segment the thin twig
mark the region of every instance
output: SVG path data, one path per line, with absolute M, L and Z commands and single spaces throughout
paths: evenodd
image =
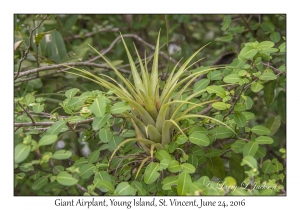
M 243 85 L 238 95 L 234 98 L 234 102 L 230 108 L 227 114 L 225 114 L 225 117 L 224 115 L 223 120 L 232 113 L 232 112 L 234 108 L 241 96 L 245 88 L 245 85 Z
M 47 14 L 35 28 L 31 29 L 31 32 L 29 38 L 29 44 L 19 63 L 18 69 L 16 75 L 15 74 L 14 79 L 17 79 L 20 73 L 22 62 L 26 59 L 32 44 L 32 37 L 35 30 L 40 27 L 43 22 L 44 22 L 48 15 Z
M 29 122 L 25 122 L 27 123 L 14 123 L 14 127 L 21 127 L 36 126 L 50 126 L 56 122 L 34 122 L 36 123 Z M 73 125 L 84 124 L 92 122 L 94 119 L 95 118 L 90 118 L 90 119 L 79 121 L 75 123 L 69 123 L 69 125 Z
M 18 102 L 19 105 L 24 111 L 30 119 L 32 122 L 31 124 L 34 125 L 36 125 L 36 122 L 35 121 L 31 115 L 27 110 L 28 109 L 26 109 L 22 106 L 20 102 Z

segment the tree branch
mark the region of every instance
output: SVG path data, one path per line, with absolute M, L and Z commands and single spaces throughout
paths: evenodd
M 20 73 L 22 62 L 26 59 L 32 44 L 32 37 L 35 30 L 40 27 L 43 22 L 44 22 L 48 15 L 45 15 L 45 16 L 41 21 L 35 28 L 31 29 L 31 32 L 29 38 L 29 44 L 19 63 L 18 69 L 15 76 L 14 75 L 14 80 L 17 79 Z
M 31 120 L 33 125 L 37 124 L 36 123 L 30 113 L 22 106 L 20 102 L 18 102 L 19 105 L 24 111 L 30 119 Z
M 20 127 L 35 126 L 50 126 L 56 122 L 34 122 L 36 123 L 29 122 L 25 122 L 27 123 L 14 123 L 14 127 Z M 73 125 L 84 124 L 92 122 L 94 119 L 95 118 L 90 118 L 90 119 L 79 121 L 75 123 L 69 123 L 69 125 Z

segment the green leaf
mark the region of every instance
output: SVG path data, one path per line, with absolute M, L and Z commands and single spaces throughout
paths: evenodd
M 226 76 L 225 76 L 223 80 L 225 83 L 235 84 L 238 83 L 241 78 L 240 77 L 238 74 L 230 74 Z
M 43 146 L 52 144 L 57 140 L 58 136 L 56 135 L 44 135 L 40 140 L 38 143 L 39 146 Z
M 113 136 L 111 140 L 108 142 L 109 146 L 109 147 L 111 150 L 115 150 L 117 147 L 122 141 L 122 137 L 118 136 L 114 135 L 116 136 Z
M 47 184 L 48 182 L 48 177 L 42 176 L 44 177 L 38 177 L 40 178 L 36 179 L 32 185 L 32 189 L 35 190 L 37 190 L 41 188 Z
M 275 29 L 274 25 L 272 25 L 274 24 L 268 21 L 263 22 L 260 26 L 260 28 L 266 32 L 269 32 L 270 33 L 274 31 Z
M 223 178 L 225 177 L 225 173 L 226 173 L 224 165 L 220 157 L 218 156 L 214 156 L 216 157 L 206 158 L 206 161 L 208 168 L 216 177 Z
M 25 160 L 28 156 L 30 152 L 31 148 L 31 147 L 32 146 L 28 145 L 21 143 L 20 143 L 15 147 L 14 152 L 14 158 L 16 163 L 20 163 Z
M 47 43 L 45 39 L 42 40 L 40 44 L 45 46 L 45 45 L 47 46 L 43 48 L 46 48 L 46 56 L 48 57 L 56 63 L 61 63 L 63 59 L 67 56 L 67 53 L 63 38 L 62 37 L 60 33 L 56 30 L 49 34 L 48 42 Z
M 270 174 L 275 173 L 275 168 L 271 161 L 272 160 L 265 160 L 262 165 L 262 169 L 263 173 L 268 174 Z
M 283 170 L 283 166 L 282 163 L 281 163 L 275 158 L 273 158 L 272 161 L 273 165 L 274 163 L 275 172 L 278 173 L 282 170 Z
M 102 128 L 108 121 L 109 120 L 111 115 L 109 114 L 111 113 L 108 113 L 106 114 L 102 117 L 95 117 L 92 124 L 92 129 L 94 130 L 98 130 Z
M 158 163 L 150 162 L 152 163 L 148 164 L 145 170 L 144 176 L 144 180 L 146 184 L 150 184 L 155 182 L 158 178 L 160 174 L 159 175 L 158 170 L 162 170 L 161 169 Z
M 167 159 L 164 159 L 160 161 L 160 167 L 163 169 L 167 169 L 168 165 L 169 167 L 169 162 L 171 162 Z
M 193 91 L 194 93 L 204 89 L 209 85 L 210 81 L 209 79 L 202 79 L 200 80 L 194 84 L 193 89 Z
M 179 145 L 181 145 L 185 143 L 188 139 L 188 137 L 182 134 L 181 135 L 180 134 L 176 140 L 176 143 Z
M 212 107 L 218 110 L 224 110 L 229 109 L 231 105 L 223 102 L 216 102 L 212 104 Z
M 283 42 L 278 48 L 280 51 L 281 52 L 286 52 L 286 42 Z
M 236 112 L 233 116 L 233 118 L 236 123 L 238 127 L 245 127 L 246 125 L 246 117 L 241 113 Z
M 277 104 L 278 112 L 280 116 L 282 121 L 285 122 L 286 122 L 286 93 L 283 91 L 281 91 L 278 95 L 277 99 L 278 103 Z
M 244 146 L 243 151 L 243 155 L 244 157 L 249 156 L 254 156 L 258 148 L 258 144 L 256 142 L 252 141 L 249 142 Z
M 265 157 L 266 153 L 266 149 L 265 151 L 264 147 L 260 146 L 259 147 L 255 155 L 255 157 L 256 159 Z
M 257 169 L 257 163 L 256 159 L 252 156 L 245 156 L 242 161 L 241 164 L 241 166 L 247 165 L 253 169 Z
M 142 183 L 141 183 L 137 181 L 133 181 L 131 184 L 132 187 L 137 191 L 139 196 L 146 196 L 147 194 L 147 192 L 145 188 Z
M 226 96 L 226 94 L 224 88 L 223 88 L 220 86 L 216 86 L 212 85 L 214 86 L 208 86 L 206 89 L 207 92 L 211 94 L 214 93 L 216 93 L 216 95 L 221 97 L 222 98 Z
M 274 73 L 270 72 L 266 72 L 262 74 L 259 78 L 261 80 L 265 80 L 263 81 L 270 80 L 276 80 L 277 78 L 277 77 Z
M 264 100 L 267 106 L 268 106 L 273 102 L 275 93 L 275 89 L 277 84 L 277 81 L 273 80 L 275 81 L 271 81 L 265 84 L 264 91 Z
M 110 131 L 109 129 L 105 128 L 103 130 L 102 128 L 99 132 L 99 137 L 101 141 L 101 142 L 106 143 L 110 141 L 113 137 L 113 135 Z
M 130 105 L 126 104 L 128 103 L 123 102 L 120 102 L 116 103 L 112 106 L 110 110 L 112 114 L 120 114 L 126 111 L 131 109 Z
M 187 162 L 191 164 L 196 168 L 198 167 L 198 159 L 196 155 L 191 153 L 187 155 L 189 156 L 187 157 L 189 157 L 187 161 Z
M 207 78 L 212 81 L 214 81 L 221 80 L 222 78 L 222 72 L 219 70 L 214 70 L 216 71 L 212 71 L 207 74 Z
M 242 140 L 238 140 L 236 141 L 232 144 L 231 145 L 232 150 L 237 153 L 242 152 L 244 147 L 246 143 L 246 142 Z
M 168 167 L 168 170 L 173 173 L 176 173 L 182 170 L 182 169 L 178 161 L 176 160 L 171 160 Z
M 245 116 L 246 120 L 247 121 L 248 121 L 255 118 L 255 115 L 251 112 L 240 112 Z
M 230 168 L 229 172 L 232 177 L 234 177 L 238 185 L 240 185 L 244 180 L 245 176 L 244 167 L 241 166 L 242 158 L 237 154 L 232 154 L 229 161 L 229 168 Z
M 94 173 L 95 167 L 93 164 L 89 163 L 88 164 L 81 166 L 79 170 L 80 170 L 80 174 L 81 178 L 86 179 L 90 178 Z
M 272 144 L 273 143 L 273 139 L 267 136 L 260 136 L 256 138 L 255 141 L 257 144 Z
M 193 132 L 189 137 L 189 141 L 193 143 L 194 144 L 201 146 L 207 146 L 211 143 L 210 142 L 209 138 L 205 135 L 196 131 L 197 132 Z
M 265 87 L 261 84 L 257 82 L 253 82 L 252 84 L 251 82 L 251 90 L 254 92 L 258 92 L 264 88 Z
M 232 20 L 231 21 L 231 16 L 230 15 L 226 15 L 223 19 L 222 26 L 221 30 L 225 31 L 228 27 L 230 24 Z
M 281 40 L 281 36 L 279 32 L 273 31 L 270 35 L 270 39 L 274 42 L 276 43 L 280 41 Z
M 77 92 L 79 92 L 79 89 L 77 88 L 73 88 L 65 92 L 65 96 L 68 98 L 71 98 L 76 95 Z
M 167 151 L 163 150 L 158 150 L 155 154 L 155 156 L 158 160 L 162 161 L 162 160 L 166 159 L 170 161 L 172 160 L 171 156 L 170 155 Z
M 274 46 L 274 42 L 268 41 L 264 41 L 260 43 L 259 43 L 256 48 L 260 50 L 266 50 L 273 47 Z
M 110 192 L 110 193 L 114 192 L 114 186 L 112 182 L 110 181 L 102 180 L 98 179 L 97 182 L 97 187 L 103 192 Z
M 89 153 L 89 155 L 87 159 L 88 159 L 88 163 L 95 163 L 98 159 L 100 155 L 100 151 L 98 150 L 93 151 L 90 155 Z
M 269 136 L 273 136 L 277 131 L 279 128 L 281 124 L 280 116 L 273 116 L 269 118 L 266 123 L 266 127 L 270 130 L 270 132 Z
M 35 97 L 31 94 L 27 94 L 24 99 L 24 102 L 26 106 L 27 106 L 35 101 Z
M 223 126 L 215 128 L 214 128 L 209 131 L 209 134 L 211 134 L 213 139 L 223 139 L 228 138 L 232 136 L 233 136 L 234 132 L 228 128 Z
M 183 172 L 180 173 L 178 177 L 177 193 L 181 196 L 186 195 L 189 193 L 190 189 L 189 190 L 191 183 L 192 185 L 192 181 L 191 178 L 189 174 L 183 171 Z
M 182 164 L 181 165 L 182 171 L 188 173 L 194 173 L 196 169 L 195 168 L 194 166 L 188 163 L 184 163 Z
M 220 40 L 223 42 L 228 42 L 232 40 L 233 39 L 233 35 L 231 34 L 229 34 L 229 35 L 221 37 Z
M 53 124 L 52 125 L 46 132 L 47 135 L 56 135 L 60 133 L 61 132 L 63 131 L 61 130 L 68 128 L 66 125 L 66 122 L 64 120 L 60 120 L 58 121 Z
M 254 47 L 246 46 L 241 50 L 241 51 L 239 55 L 243 58 L 247 60 L 252 60 L 255 55 L 257 54 L 258 50 L 253 48 Z
M 106 109 L 106 100 L 105 96 L 101 96 L 103 95 L 97 97 L 89 108 L 96 117 L 103 117 L 105 113 Z
M 270 134 L 270 130 L 264 126 L 257 125 L 259 126 L 255 126 L 251 129 L 251 133 L 252 132 L 259 135 L 268 135 Z
M 70 158 L 72 156 L 72 152 L 71 151 L 63 150 L 59 150 L 55 152 L 52 156 L 53 159 L 61 160 Z
M 167 178 L 166 176 L 162 182 L 163 186 L 162 187 L 163 190 L 171 190 L 171 186 L 177 185 L 178 183 L 178 177 L 176 176 L 168 176 Z
M 127 195 L 128 197 L 128 195 L 132 195 L 132 196 L 136 194 L 136 190 L 132 187 L 130 186 L 128 182 L 121 182 L 121 184 L 120 182 L 114 192 L 115 195 L 123 196 Z
M 41 113 L 44 109 L 44 104 L 42 104 L 38 103 L 38 104 L 32 106 L 34 112 L 37 113 Z
M 58 175 L 56 180 L 58 180 L 56 181 L 62 185 L 67 186 L 71 186 L 77 184 L 78 180 L 74 178 L 68 173 L 64 171 L 62 173 L 61 171 Z

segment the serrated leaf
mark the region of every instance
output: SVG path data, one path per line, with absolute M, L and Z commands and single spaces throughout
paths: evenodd
M 61 160 L 70 158 L 72 156 L 72 152 L 71 151 L 63 150 L 58 150 L 60 151 L 56 151 L 52 156 L 53 159 Z
M 236 123 L 238 127 L 245 127 L 246 125 L 246 118 L 242 113 L 238 113 L 238 112 L 234 114 L 233 117 L 233 118 Z
M 71 98 L 76 95 L 76 93 L 80 90 L 77 88 L 73 88 L 65 92 L 65 96 L 68 98 Z
M 101 96 L 103 95 L 97 97 L 89 108 L 96 117 L 103 117 L 105 113 L 106 109 L 106 100 L 105 96 Z
M 170 161 L 172 160 L 171 156 L 170 155 L 167 151 L 163 150 L 158 150 L 155 154 L 155 156 L 158 160 L 162 161 L 162 160 L 166 159 Z
M 88 163 L 95 163 L 98 159 L 100 155 L 100 151 L 99 150 L 95 150 L 97 151 L 94 151 L 91 153 L 89 155 L 87 159 L 88 159 Z
M 63 129 L 67 128 L 66 123 L 64 120 L 60 120 L 58 121 L 53 124 L 52 125 L 46 132 L 45 134 L 50 135 L 55 135 L 59 134 L 62 130 Z
M 52 144 L 57 140 L 58 136 L 56 135 L 44 135 L 40 140 L 38 143 L 39 146 L 43 146 Z
M 251 133 L 252 132 L 259 135 L 268 135 L 270 134 L 270 130 L 264 126 L 257 125 L 259 126 L 255 126 L 251 129 Z
M 261 80 L 265 80 L 263 81 L 269 80 L 273 80 L 277 79 L 277 77 L 274 73 L 270 72 L 266 72 L 262 74 L 259 78 Z
M 189 190 L 191 183 L 192 185 L 192 181 L 191 178 L 189 174 L 185 172 L 181 172 L 178 177 L 178 181 L 177 190 L 178 195 L 182 196 L 183 195 L 187 195 L 189 193 L 190 189 Z
M 204 89 L 209 85 L 210 81 L 209 79 L 202 79 L 200 80 L 194 84 L 193 89 L 193 91 L 194 93 Z
M 160 174 L 159 175 L 158 170 L 160 170 L 160 167 L 158 163 L 150 162 L 152 163 L 148 164 L 145 170 L 144 176 L 144 180 L 146 184 L 150 184 L 155 182 L 158 178 Z
M 281 124 L 281 121 L 279 116 L 273 116 L 269 118 L 266 123 L 266 127 L 270 130 L 270 132 L 269 136 L 273 136 L 277 131 L 279 128 Z
M 106 114 L 102 117 L 95 117 L 92 124 L 92 129 L 94 130 L 98 130 L 102 128 L 108 121 L 109 120 L 111 115 L 109 114 L 111 113 L 108 113 Z
M 257 162 L 253 156 L 245 156 L 242 161 L 241 164 L 241 166 L 247 165 L 253 169 L 257 169 Z
M 243 155 L 244 157 L 249 156 L 254 156 L 256 152 L 258 149 L 258 144 L 256 142 L 252 141 L 249 142 L 244 146 L 243 151 Z
M 43 176 L 45 177 L 40 177 L 33 182 L 35 183 L 33 183 L 31 188 L 34 190 L 37 190 L 41 188 L 47 184 L 48 182 L 48 177 Z
M 196 169 L 195 168 L 194 166 L 188 163 L 185 163 L 181 164 L 182 171 L 186 172 L 187 173 L 194 173 Z
M 163 190 L 171 190 L 171 186 L 175 186 L 174 185 L 176 186 L 178 183 L 178 177 L 176 176 L 168 176 L 167 178 L 166 176 L 162 182 L 163 186 L 162 187 Z
M 222 102 L 216 102 L 212 104 L 212 107 L 218 110 L 225 110 L 230 108 L 230 104 L 229 104 Z
M 120 102 L 116 103 L 111 107 L 110 112 L 113 114 L 120 114 L 126 111 L 131 109 L 130 105 L 126 104 L 128 103 L 123 102 Z
M 225 76 L 223 80 L 225 83 L 235 84 L 238 83 L 241 78 L 238 74 L 230 74 L 226 76 Z
M 71 186 L 77 184 L 78 180 L 74 178 L 68 173 L 64 171 L 62 173 L 61 171 L 58 175 L 56 181 L 57 179 L 57 182 L 65 186 Z
M 273 139 L 271 137 L 265 136 L 260 136 L 256 138 L 255 141 L 257 144 L 272 144 L 273 143 Z
M 31 148 L 31 147 L 32 146 L 28 145 L 21 143 L 20 143 L 15 147 L 14 152 L 14 159 L 16 163 L 20 163 L 25 160 L 28 156 L 30 152 Z
M 95 167 L 93 164 L 90 163 L 88 164 L 81 166 L 79 170 L 80 170 L 80 174 L 81 178 L 86 179 L 90 178 L 94 173 Z
M 120 182 L 114 192 L 115 195 L 123 196 L 128 195 L 126 196 L 130 195 L 134 195 L 136 194 L 136 190 L 132 187 L 130 186 L 128 182 L 121 182 L 121 184 Z
M 252 84 L 251 82 L 251 90 L 254 92 L 258 92 L 264 88 L 265 87 L 261 84 L 257 82 L 253 82 Z
M 168 167 L 168 170 L 173 173 L 176 173 L 182 170 L 182 169 L 178 161 L 176 160 L 171 160 Z
M 189 137 L 189 141 L 193 143 L 194 144 L 201 146 L 207 146 L 211 143 L 210 142 L 209 138 L 205 135 L 201 133 L 197 132 L 193 132 Z

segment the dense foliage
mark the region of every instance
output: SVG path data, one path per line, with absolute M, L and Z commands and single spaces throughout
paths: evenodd
M 15 195 L 246 195 L 286 195 L 286 187 L 286 24 L 285 15 L 15 15 L 14 20 L 14 130 L 14 179 Z

